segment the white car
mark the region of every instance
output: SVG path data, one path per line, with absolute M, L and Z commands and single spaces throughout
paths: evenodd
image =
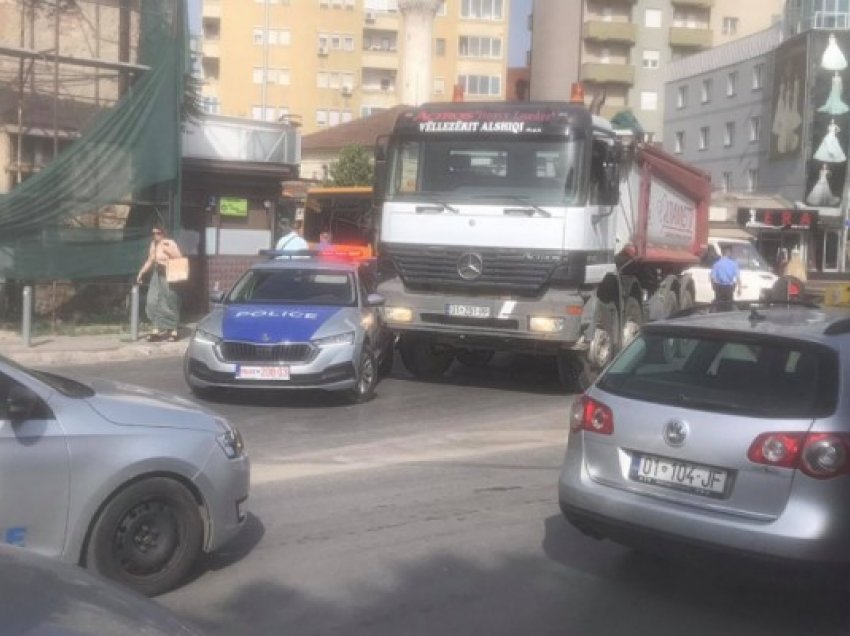
M 736 294 L 735 299 L 740 301 L 749 302 L 759 301 L 767 291 L 772 288 L 778 279 L 777 275 L 773 272 L 768 264 L 750 241 L 743 239 L 709 237 L 709 254 L 713 251 L 716 255 L 713 260 L 707 256 L 699 266 L 692 267 L 685 272 L 693 278 L 695 286 L 695 302 L 700 303 L 709 303 L 714 301 L 714 293 L 710 278 L 711 267 L 714 259 L 718 258 L 722 253 L 723 249 L 729 248 L 731 257 L 739 264 L 741 279 L 741 287 L 740 294 Z

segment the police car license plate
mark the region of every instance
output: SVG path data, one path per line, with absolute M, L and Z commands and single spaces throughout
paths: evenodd
M 236 379 L 253 380 L 279 380 L 284 381 L 290 379 L 290 369 L 286 366 L 238 366 L 236 374 Z
M 456 317 L 479 318 L 490 318 L 491 314 L 491 308 L 487 306 L 467 305 L 457 304 L 447 304 L 445 307 L 447 315 Z

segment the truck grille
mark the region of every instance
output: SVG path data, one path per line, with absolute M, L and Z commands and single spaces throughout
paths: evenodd
M 494 292 L 503 292 L 524 296 L 538 296 L 552 273 L 561 263 L 560 253 L 537 250 L 505 249 L 497 248 L 429 247 L 388 245 L 383 249 L 391 258 L 396 270 L 408 288 L 421 291 L 460 290 L 483 293 Z M 474 279 L 464 279 L 458 271 L 460 258 L 470 254 L 480 257 L 481 265 L 481 274 Z
M 280 344 L 268 345 L 229 341 L 224 341 L 220 346 L 221 354 L 225 361 L 232 362 L 288 362 L 292 363 L 305 362 L 311 358 L 314 350 L 311 345 L 302 343 L 292 344 Z

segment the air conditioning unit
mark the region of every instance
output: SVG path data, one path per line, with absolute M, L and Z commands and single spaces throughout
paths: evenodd
M 370 11 L 371 12 L 366 12 L 365 17 L 365 22 L 369 24 L 371 24 L 375 23 L 376 19 L 376 17 L 375 13 Z
M 320 46 L 318 49 L 318 55 L 321 57 L 327 57 L 329 52 L 327 46 Z
M 343 86 L 341 90 L 341 93 L 342 97 L 346 98 L 350 98 L 352 95 L 352 87 L 348 86 Z

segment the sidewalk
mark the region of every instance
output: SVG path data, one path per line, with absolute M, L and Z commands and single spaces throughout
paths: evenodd
M 134 342 L 129 340 L 128 334 L 82 335 L 76 336 L 41 336 L 32 338 L 32 347 L 26 347 L 20 334 L 12 331 L 0 331 L 0 354 L 8 357 L 22 364 L 34 367 L 60 365 L 94 364 L 108 362 L 128 361 L 161 357 L 179 357 L 183 355 L 188 345 L 188 335 L 178 342 L 158 342 L 150 343 L 143 339 Z

